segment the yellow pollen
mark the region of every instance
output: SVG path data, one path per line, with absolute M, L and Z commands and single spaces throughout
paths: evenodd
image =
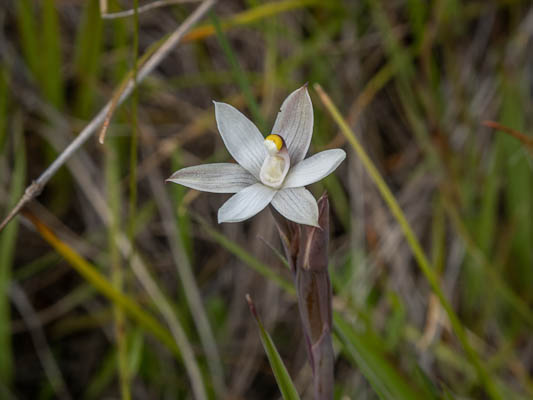
M 265 139 L 265 141 L 271 141 L 275 144 L 278 151 L 280 151 L 283 145 L 283 140 L 279 135 L 275 134 L 269 134 Z

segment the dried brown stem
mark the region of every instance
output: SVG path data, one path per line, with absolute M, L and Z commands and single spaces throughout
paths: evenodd
M 334 376 L 333 371 L 335 359 L 332 343 L 331 333 L 332 329 L 332 293 L 328 270 L 329 214 L 329 202 L 326 194 L 318 200 L 319 212 L 319 227 L 314 227 L 296 224 L 286 220 L 277 213 L 273 213 L 283 246 L 288 260 L 294 275 L 302 326 L 307 346 L 308 354 L 313 373 L 315 400 L 329 400 L 333 399 Z
M 533 151 L 533 137 L 527 135 L 519 131 L 506 126 L 494 121 L 487 120 L 482 122 L 483 125 L 506 133 L 518 140 L 527 147 L 529 151 Z

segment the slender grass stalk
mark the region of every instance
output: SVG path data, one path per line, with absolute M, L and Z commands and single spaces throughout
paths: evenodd
M 120 253 L 116 243 L 119 231 L 119 226 L 121 218 L 120 205 L 121 201 L 120 196 L 120 186 L 119 169 L 114 140 L 110 142 L 106 150 L 107 159 L 106 166 L 108 201 L 111 213 L 111 218 L 108 231 L 109 237 L 109 248 L 111 271 L 111 280 L 114 287 L 117 291 L 122 292 L 124 276 L 121 261 Z M 131 400 L 130 383 L 130 374 L 128 368 L 128 355 L 126 335 L 126 322 L 123 310 L 113 303 L 114 324 L 117 349 L 117 362 L 122 400 Z
M 138 133 L 138 103 L 139 99 L 138 86 L 139 30 L 138 0 L 134 0 L 133 5 L 134 16 L 133 23 L 133 65 L 132 69 L 133 79 L 133 89 L 131 101 L 132 114 L 129 156 L 129 203 L 128 214 L 127 235 L 128 239 L 131 244 L 131 253 L 126 256 L 130 265 L 135 246 L 135 236 L 137 197 L 137 161 Z M 125 324 L 124 318 L 120 310 L 117 309 L 116 319 L 118 346 L 118 364 L 121 383 L 121 392 L 123 400 L 129 400 L 131 397 L 130 388 L 130 379 L 128 366 Z M 115 247 L 113 265 L 115 266 L 113 276 L 117 289 L 122 290 L 123 273 L 119 264 L 119 256 Z M 111 212 L 117 219 L 120 214 L 118 206 L 119 199 L 115 199 L 117 208 Z M 118 239 L 118 230 L 115 224 L 115 228 L 111 228 L 115 234 L 113 240 L 116 246 L 116 239 Z M 114 184 L 119 184 L 118 177 Z
M 44 0 L 42 3 L 42 46 L 46 51 L 40 53 L 39 65 L 41 69 L 40 76 L 43 77 L 40 81 L 42 83 L 45 96 L 56 108 L 61 110 L 64 106 L 65 101 L 64 96 L 64 83 L 63 78 L 64 74 L 61 67 L 63 63 L 62 58 L 60 32 L 57 9 L 57 3 L 53 0 Z
M 11 315 L 8 295 L 12 272 L 12 267 L 18 231 L 18 223 L 15 223 L 0 233 L 0 384 L 10 387 L 13 376 L 13 359 L 11 337 Z M 26 156 L 24 140 L 22 128 L 22 116 L 19 114 L 15 114 L 13 126 L 14 150 L 15 158 L 13 170 L 11 172 L 11 183 L 9 189 L 8 207 L 11 207 L 16 202 L 16 198 L 22 194 L 26 173 Z
M 0 64 L 0 157 L 3 155 L 4 145 L 6 141 L 7 133 L 8 110 L 9 98 L 9 71 L 4 65 Z
M 510 240 L 510 251 L 515 265 L 513 270 L 520 278 L 514 283 L 518 290 L 522 291 L 523 295 L 530 303 L 533 299 L 528 283 L 533 281 L 533 245 L 533 165 L 530 158 L 532 153 L 523 150 L 530 150 L 523 142 L 519 142 L 509 135 L 501 135 L 496 142 L 501 152 L 502 160 L 500 173 L 505 176 L 504 200 L 503 205 L 506 211 L 516 222 L 515 233 Z M 525 131 L 528 121 L 527 107 L 523 107 L 524 102 L 530 100 L 530 95 L 524 86 L 515 67 L 509 66 L 502 84 L 502 105 L 500 119 L 503 126 L 512 127 L 515 132 Z
M 39 65 L 39 50 L 37 22 L 34 13 L 33 1 L 26 0 L 21 0 L 14 3 L 16 13 L 18 34 L 24 57 L 29 69 L 33 75 L 33 79 L 38 79 Z
M 129 239 L 132 244 L 134 243 L 135 221 L 137 197 L 137 161 L 138 131 L 138 53 L 139 31 L 138 4 L 138 0 L 134 0 L 134 19 L 133 42 L 133 90 L 131 102 L 132 110 L 132 118 L 130 144 L 130 157 L 129 180 L 129 213 L 127 234 Z
M 443 292 L 438 279 L 430 263 L 404 214 L 395 198 L 376 167 L 332 101 L 319 85 L 315 84 L 314 86 L 322 102 L 348 141 L 359 157 L 365 169 L 378 189 L 390 211 L 399 224 L 412 251 L 417 263 L 447 314 L 453 328 L 470 361 L 476 370 L 480 381 L 492 399 L 502 399 L 499 391 L 479 357 L 471 345 L 467 337 L 466 331 Z
M 98 78 L 101 71 L 101 60 L 103 41 L 103 24 L 99 14 L 98 5 L 96 1 L 85 2 L 85 3 L 81 22 L 76 33 L 76 39 L 74 51 L 74 59 L 73 68 L 80 87 L 75 91 L 74 108 L 74 112 L 77 117 L 84 118 L 88 118 L 93 109 L 93 106 L 96 99 L 96 93 L 93 89 L 94 85 Z

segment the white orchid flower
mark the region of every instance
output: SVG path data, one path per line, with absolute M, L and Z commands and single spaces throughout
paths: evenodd
M 300 224 L 318 226 L 318 207 L 315 198 L 304 186 L 317 182 L 334 171 L 345 158 L 346 154 L 342 149 L 325 150 L 305 159 L 311 140 L 313 127 L 313 110 L 306 84 L 289 95 L 282 105 L 271 134 L 264 138 L 256 126 L 240 112 L 232 106 L 224 103 L 214 102 L 217 126 L 226 147 L 238 164 L 230 163 L 218 163 L 194 166 L 178 170 L 167 181 L 177 183 L 197 190 L 216 193 L 236 193 L 222 205 L 218 212 L 218 222 L 239 222 L 254 216 L 270 204 L 286 218 Z

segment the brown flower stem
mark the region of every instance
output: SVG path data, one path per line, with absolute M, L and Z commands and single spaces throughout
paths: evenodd
M 315 396 L 317 400 L 333 399 L 333 388 L 334 378 L 333 374 L 334 360 L 334 355 L 331 336 L 331 285 L 327 271 L 315 271 L 298 269 L 296 277 L 296 282 L 300 314 L 308 349 L 308 353 L 313 373 Z
M 309 359 L 313 374 L 313 383 L 316 400 L 333 400 L 334 372 L 334 354 L 331 335 L 332 327 L 332 293 L 328 270 L 329 214 L 329 202 L 326 194 L 318 200 L 319 212 L 319 222 L 320 228 L 297 224 L 286 220 L 278 214 L 274 212 L 276 223 L 289 265 L 294 274 L 295 284 L 298 297 L 299 308 L 303 331 L 306 340 Z

